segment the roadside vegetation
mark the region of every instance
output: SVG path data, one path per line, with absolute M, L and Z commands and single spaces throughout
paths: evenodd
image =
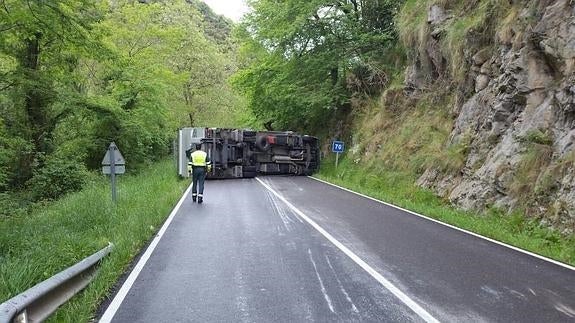
M 191 125 L 228 127 L 239 126 L 249 119 L 243 99 L 231 89 L 227 78 L 237 70 L 235 43 L 231 34 L 233 22 L 215 14 L 200 0 L 178 1 L 90 0 L 32 1 L 7 0 L 2 2 L 0 13 L 0 198 L 0 216 L 8 216 L 37 202 L 57 198 L 68 192 L 78 191 L 85 185 L 88 172 L 99 169 L 105 151 L 112 140 L 116 143 L 129 165 L 128 172 L 134 172 L 169 155 L 172 142 L 178 128 Z
M 446 146 L 454 121 L 452 107 L 464 98 L 466 38 L 470 32 L 489 40 L 497 36 L 514 44 L 521 39 L 514 29 L 520 6 L 501 1 L 409 0 L 359 1 L 308 0 L 249 0 L 253 9 L 239 25 L 213 13 L 203 1 L 63 0 L 58 2 L 5 0 L 0 11 L 0 217 L 0 301 L 8 299 L 113 242 L 116 248 L 103 262 L 95 282 L 51 317 L 51 321 L 88 322 L 102 299 L 167 216 L 188 183 L 177 179 L 172 161 L 167 161 L 176 129 L 183 126 L 246 127 L 299 131 L 320 137 L 327 152 L 330 139 L 344 140 L 349 149 L 336 170 L 330 158 L 324 160 L 318 177 L 387 202 L 575 266 L 575 235 L 565 236 L 551 230 L 519 210 L 509 214 L 491 207 L 481 214 L 457 210 L 436 195 L 415 185 L 428 168 L 448 177 L 461 171 L 469 153 L 471 137 L 465 135 L 457 142 Z M 555 188 L 554 174 L 569 171 L 575 162 L 575 153 L 550 168 L 550 134 L 533 131 L 523 139 L 526 150 L 510 191 L 524 205 Z M 445 26 L 443 40 L 438 45 L 448 60 L 439 80 L 408 97 L 405 82 L 406 63 L 427 52 L 428 31 L 427 10 L 434 3 L 442 3 L 453 18 Z M 115 141 L 127 161 L 129 174 L 119 177 L 118 205 L 111 204 L 108 179 L 96 174 L 109 141 Z M 429 69 L 429 62 L 422 61 L 422 68 Z
M 173 160 L 165 160 L 143 170 L 139 175 L 118 176 L 117 205 L 111 203 L 111 191 L 109 179 L 100 175 L 92 180 L 82 191 L 69 194 L 57 201 L 34 205 L 29 214 L 22 214 L 0 219 L 0 294 L 0 300 L 4 301 L 16 295 L 76 263 L 112 242 L 115 249 L 100 263 L 100 270 L 95 279 L 85 290 L 70 300 L 49 319 L 53 322 L 90 322 L 98 306 L 128 267 L 132 260 L 159 229 L 187 187 L 189 181 L 178 179 Z
M 337 169 L 333 157 L 323 160 L 320 173 L 315 176 L 319 178 L 377 199 L 424 215 L 455 226 L 517 247 L 538 254 L 575 266 L 575 237 L 564 237 L 558 232 L 542 226 L 537 220 L 530 220 L 519 212 L 508 214 L 494 208 L 488 210 L 482 214 L 464 211 L 456 209 L 447 202 L 437 197 L 433 192 L 421 188 L 415 185 L 416 178 L 412 174 L 375 165 L 365 165 L 345 157 L 340 159 Z

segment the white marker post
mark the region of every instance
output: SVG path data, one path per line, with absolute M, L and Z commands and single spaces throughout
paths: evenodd
M 116 185 L 115 174 L 125 174 L 125 161 L 121 153 L 115 143 L 111 142 L 105 155 L 102 161 L 102 170 L 103 174 L 110 174 L 111 176 L 112 202 L 116 203 Z

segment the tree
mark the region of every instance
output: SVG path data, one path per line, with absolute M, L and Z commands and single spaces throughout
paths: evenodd
M 69 111 L 53 109 L 53 104 L 58 98 L 57 86 L 58 78 L 63 75 L 61 68 L 68 69 L 76 61 L 72 53 L 80 50 L 89 51 L 93 44 L 90 34 L 91 25 L 101 17 L 93 1 L 86 0 L 34 1 L 3 0 L 0 10 L 0 61 L 8 62 L 9 68 L 2 72 L 5 77 L 0 90 L 0 95 L 5 103 L 2 108 L 6 111 L 8 128 L 6 135 L 16 137 L 12 140 L 31 143 L 33 149 L 17 152 L 17 156 L 12 162 L 18 165 L 21 171 L 12 179 L 12 185 L 21 185 L 32 176 L 32 166 L 41 168 L 45 156 L 53 151 L 52 137 L 55 126 Z
M 202 14 L 198 10 L 198 1 L 74 0 L 47 1 L 5 0 L 0 3 L 0 193 L 21 189 L 44 191 L 40 194 L 34 194 L 36 198 L 55 198 L 69 190 L 80 188 L 86 177 L 87 169 L 99 169 L 104 148 L 113 140 L 120 146 L 132 171 L 139 166 L 167 156 L 176 128 L 189 125 L 188 114 L 193 113 L 197 122 L 216 124 L 221 121 L 233 123 L 238 112 L 234 107 L 238 99 L 228 86 L 227 77 L 236 70 L 233 53 L 235 46 L 229 37 L 231 27 L 226 20 L 215 15 L 206 7 Z M 67 176 L 61 176 L 64 168 Z
M 354 90 L 347 85 L 348 76 L 373 77 L 377 72 L 385 80 L 384 72 L 377 66 L 377 55 L 394 44 L 396 39 L 393 18 L 401 1 L 353 0 L 344 1 L 328 0 L 288 0 L 280 2 L 269 0 L 253 0 L 249 2 L 253 9 L 243 26 L 242 40 L 247 66 L 236 76 L 236 85 L 246 93 L 254 113 L 280 127 L 309 130 L 319 128 L 333 112 L 349 106 L 349 100 Z M 355 71 L 368 71 L 367 75 Z

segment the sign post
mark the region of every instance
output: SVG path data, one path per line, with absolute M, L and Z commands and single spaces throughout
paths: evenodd
M 125 174 L 125 161 L 121 153 L 115 143 L 111 142 L 105 155 L 102 161 L 102 170 L 103 174 L 110 174 L 111 176 L 112 202 L 116 203 L 116 181 L 115 174 Z
M 337 169 L 338 164 L 339 156 L 344 150 L 345 147 L 344 142 L 340 141 L 333 141 L 332 144 L 332 152 L 335 152 L 336 154 L 336 159 L 335 166 Z

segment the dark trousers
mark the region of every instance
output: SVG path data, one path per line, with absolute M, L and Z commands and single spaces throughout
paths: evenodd
M 193 167 L 192 172 L 192 182 L 193 180 L 192 189 L 192 196 L 197 196 L 199 193 L 199 196 L 203 196 L 204 184 L 205 179 L 206 175 L 206 171 L 205 167 Z

